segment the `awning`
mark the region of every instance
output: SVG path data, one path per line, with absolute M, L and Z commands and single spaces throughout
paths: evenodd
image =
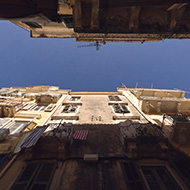
M 42 126 L 44 127 L 37 127 L 27 138 L 21 146 L 21 148 L 28 148 L 35 145 L 42 134 L 47 128 L 47 126 Z
M 73 139 L 86 140 L 87 140 L 89 132 L 89 130 L 76 130 L 73 135 Z

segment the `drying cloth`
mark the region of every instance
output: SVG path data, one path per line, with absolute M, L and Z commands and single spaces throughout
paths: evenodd
M 89 132 L 89 130 L 76 130 L 73 135 L 73 139 L 86 140 L 87 140 Z

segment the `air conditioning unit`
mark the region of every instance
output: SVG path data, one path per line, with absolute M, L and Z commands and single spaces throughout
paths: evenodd
M 9 129 L 0 129 L 0 140 L 4 140 L 9 134 L 10 133 Z
M 98 161 L 98 154 L 85 154 L 84 157 L 84 161 Z

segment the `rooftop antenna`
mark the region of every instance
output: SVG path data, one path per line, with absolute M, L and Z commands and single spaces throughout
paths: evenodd
M 101 42 L 100 44 L 97 40 L 95 43 L 91 43 L 87 45 L 85 45 L 77 46 L 77 48 L 87 47 L 91 47 L 96 46 L 96 50 L 99 50 L 100 45 L 101 47 Z
M 120 83 L 120 87 L 122 87 L 126 88 L 126 86 L 122 83 Z

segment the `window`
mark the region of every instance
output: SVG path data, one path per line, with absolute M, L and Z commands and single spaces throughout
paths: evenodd
M 116 114 L 117 113 L 130 113 L 130 112 L 126 106 L 127 105 L 117 104 L 113 104 L 113 108 Z
M 39 105 L 38 105 L 31 110 L 32 111 L 44 111 L 47 106 Z
M 117 96 L 110 96 L 112 95 L 108 96 L 110 101 L 121 101 L 121 99 Z
M 9 155 L 9 153 L 4 153 L 6 154 L 0 154 L 0 164 L 1 164 L 6 160 Z
M 5 127 L 3 127 L 9 129 L 11 135 L 12 134 L 19 133 L 25 129 L 28 125 L 29 122 L 27 121 L 15 121 L 15 122 Z
M 31 22 L 24 22 L 23 20 L 23 23 L 27 25 L 31 28 L 42 28 L 41 25 L 37 24 L 39 23 Z
M 142 171 L 148 184 L 150 188 L 150 189 L 157 190 L 181 190 L 181 189 L 175 180 L 169 172 L 165 166 L 141 166 Z
M 49 112 L 50 112 L 55 108 L 56 104 L 52 104 L 54 103 L 50 104 L 49 104 L 44 111 Z
M 13 119 L 9 118 L 0 118 L 0 128 L 4 127 L 5 126 L 9 123 L 12 122 Z
M 67 113 L 74 113 L 76 111 L 77 107 L 76 105 L 67 105 L 64 107 L 62 112 Z
M 37 104 L 35 103 L 31 103 L 23 107 L 23 109 L 24 111 L 31 110 L 35 107 L 36 107 Z
M 79 96 L 73 96 L 72 98 L 71 96 L 71 101 L 79 101 L 81 97 Z
M 14 185 L 12 186 L 11 190 L 45 190 L 49 189 L 49 187 L 55 171 L 56 169 L 56 163 L 54 162 L 44 163 L 46 162 L 41 162 L 39 163 L 32 163 L 28 164 L 22 173 L 18 178 Z
M 138 170 L 136 165 L 134 161 L 129 161 L 125 162 L 121 162 L 122 166 L 126 180 L 127 186 L 127 190 L 129 187 L 129 190 L 144 190 L 146 189 L 143 181 Z
M 73 28 L 74 27 L 73 24 L 73 16 L 71 15 L 62 15 L 62 19 L 65 25 L 69 28 Z

